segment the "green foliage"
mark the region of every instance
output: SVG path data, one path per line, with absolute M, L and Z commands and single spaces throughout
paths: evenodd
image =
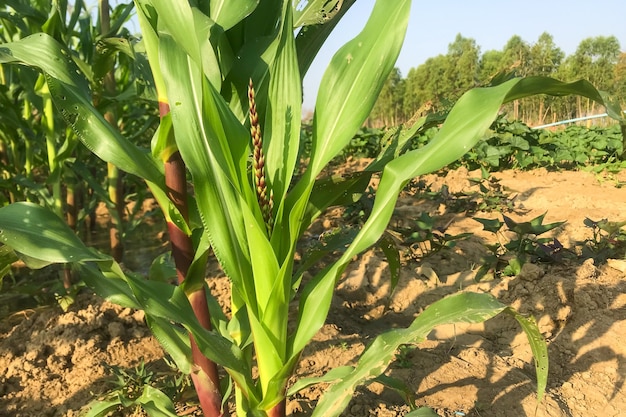
M 171 398 L 180 398 L 184 391 L 189 388 L 191 383 L 188 375 L 181 374 L 172 363 L 166 362 L 172 370 L 168 372 L 156 372 L 148 369 L 143 361 L 133 369 L 126 369 L 115 366 L 107 366 L 112 374 L 111 383 L 113 387 L 104 397 L 91 403 L 85 417 L 103 417 L 109 415 L 113 411 L 120 411 L 133 412 L 140 409 L 145 410 L 152 417 L 177 417 Z
M 322 80 L 311 128 L 306 168 L 297 170 L 301 139 L 302 78 L 327 32 L 315 25 L 295 31 L 295 25 L 317 22 L 328 2 L 308 2 L 310 9 L 292 10 L 293 2 L 244 0 L 191 4 L 186 1 L 137 0 L 137 14 L 161 109 L 161 120 L 148 149 L 113 130 L 92 101 L 93 87 L 67 47 L 43 32 L 0 47 L 0 63 L 24 65 L 42 72 L 52 100 L 75 137 L 100 158 L 144 180 L 159 203 L 172 231 L 179 231 L 189 242 L 187 270 L 181 286 L 168 283 L 171 272 L 155 263 L 152 281 L 125 270 L 109 256 L 85 246 L 57 215 L 36 204 L 20 202 L 0 208 L 0 240 L 33 266 L 69 262 L 98 294 L 121 305 L 144 310 L 149 327 L 182 372 L 191 374 L 199 395 L 207 386 L 208 372 L 196 370 L 193 342 L 205 358 L 224 367 L 234 391 L 238 415 L 278 415 L 286 397 L 311 384 L 333 382 L 318 403 L 314 416 L 339 416 L 359 384 L 368 384 L 385 371 L 400 346 L 421 342 L 436 325 L 459 322 L 479 323 L 501 313 L 514 315 L 527 335 L 536 361 L 539 400 L 543 396 L 547 379 L 547 348 L 536 326 L 487 294 L 459 293 L 432 303 L 406 329 L 393 329 L 374 339 L 354 366 L 338 368 L 321 377 L 288 383 L 303 350 L 327 319 L 336 284 L 353 258 L 380 241 L 391 259 L 393 248 L 385 234 L 400 192 L 412 178 L 439 170 L 460 158 L 482 138 L 505 103 L 540 93 L 556 95 L 577 93 L 606 106 L 601 94 L 587 82 L 564 83 L 548 78 L 512 78 L 494 86 L 466 91 L 446 115 L 424 116 L 394 130 L 377 143 L 369 137 L 359 145 L 379 151 L 364 170 L 342 178 L 324 177 L 326 166 L 344 151 L 369 115 L 399 53 L 408 22 L 410 0 L 378 0 L 362 32 L 336 52 Z M 334 250 L 338 256 L 305 282 L 295 264 L 298 243 L 309 227 L 328 207 L 352 204 L 363 195 L 373 174 L 381 178 L 368 208 L 348 235 L 329 236 L 320 252 Z M 231 281 L 230 319 L 220 310 L 217 301 L 206 291 L 205 265 L 211 250 Z M 178 154 L 190 175 L 178 177 L 184 189 L 193 189 L 193 204 L 182 204 L 167 180 L 166 168 Z M 147 384 L 133 395 L 147 411 L 169 415 L 171 405 Z M 438 234 L 429 218 L 421 217 L 420 231 L 443 248 L 452 245 L 455 237 Z M 409 140 L 436 120 L 443 123 L 428 142 L 413 148 Z M 509 228 L 518 228 L 522 236 L 542 230 L 542 220 L 516 224 L 506 221 Z M 209 305 L 211 325 L 199 321 L 209 314 L 197 314 L 204 302 Z M 251 144 L 250 130 L 263 132 L 262 143 Z M 249 104 L 254 98 L 258 119 L 250 120 Z M 273 201 L 268 213 L 266 201 L 259 198 L 259 190 Z M 264 168 L 250 171 L 251 161 Z
M 481 176 L 476 178 L 467 178 L 474 187 L 478 186 L 478 190 L 464 190 L 454 193 L 450 193 L 447 186 L 444 184 L 440 192 L 431 197 L 444 203 L 448 209 L 454 212 L 466 212 L 470 213 L 481 212 L 490 212 L 494 211 L 503 212 L 509 212 L 514 210 L 514 196 L 511 191 L 501 184 L 499 180 L 490 174 L 485 167 L 481 167 Z
M 492 171 L 503 169 L 532 169 L 540 167 L 552 169 L 581 169 L 599 171 L 606 169 L 612 171 L 622 170 L 624 163 L 620 157 L 623 149 L 620 125 L 613 125 L 607 128 L 593 127 L 589 128 L 573 125 L 559 131 L 535 130 L 518 121 L 509 121 L 502 116 L 494 124 L 485 140 L 472 149 L 463 159 L 461 163 L 466 164 L 470 170 L 483 166 Z
M 604 262 L 610 258 L 623 258 L 626 253 L 626 232 L 622 229 L 626 224 L 626 222 L 615 222 L 604 219 L 597 221 L 586 218 L 584 221 L 584 225 L 592 230 L 592 237 L 587 239 L 583 243 L 582 256 L 594 259 L 597 262 Z
M 412 220 L 412 224 L 408 227 L 394 229 L 402 236 L 402 242 L 410 248 L 409 256 L 417 260 L 423 259 L 440 251 L 454 248 L 459 240 L 465 239 L 472 235 L 471 233 L 463 233 L 456 235 L 452 235 L 446 232 L 447 226 L 436 227 L 436 218 L 431 216 L 426 212 L 422 212 L 419 218 Z
M 533 44 L 516 35 L 512 36 L 501 50 L 487 50 L 482 53 L 475 40 L 458 34 L 449 44 L 447 53 L 429 58 L 422 64 L 409 70 L 404 79 L 400 77 L 399 70 L 392 74 L 386 86 L 385 93 L 379 99 L 371 119 L 375 126 L 389 126 L 391 120 L 396 125 L 410 119 L 417 110 L 428 102 L 436 111 L 447 110 L 463 91 L 481 85 L 492 85 L 499 75 L 513 73 L 517 76 L 546 76 L 567 80 L 586 79 L 603 91 L 607 92 L 624 106 L 623 86 L 626 82 L 626 73 L 623 69 L 623 57 L 618 39 L 614 36 L 601 36 L 583 39 L 574 54 L 567 56 L 555 43 L 552 35 L 544 31 Z M 561 120 L 595 114 L 602 112 L 592 101 L 570 97 L 558 98 L 547 96 L 533 96 L 505 105 L 504 109 L 514 119 L 535 125 L 542 124 L 547 120 Z
M 564 224 L 566 222 L 558 222 L 547 224 L 543 224 L 545 213 L 528 221 L 518 222 L 503 214 L 503 221 L 496 219 L 473 218 L 482 225 L 485 230 L 497 236 L 497 243 L 487 246 L 491 253 L 483 260 L 476 277 L 477 281 L 494 279 L 499 276 L 513 276 L 519 274 L 523 265 L 527 262 L 552 262 L 559 259 L 565 251 L 560 242 L 555 238 L 538 237 Z M 512 237 L 507 237 L 507 234 L 512 234 Z

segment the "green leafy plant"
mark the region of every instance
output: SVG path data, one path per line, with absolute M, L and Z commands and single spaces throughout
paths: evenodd
M 143 360 L 135 368 L 129 369 L 113 366 L 108 366 L 112 376 L 111 383 L 113 388 L 100 399 L 93 402 L 85 417 L 103 417 L 109 415 L 113 411 L 126 411 L 134 412 L 142 409 L 150 415 L 168 416 L 173 417 L 177 416 L 171 398 L 179 398 L 191 384 L 187 375 L 180 374 L 173 363 L 166 361 L 172 370 L 171 372 L 157 372 L 148 368 Z
M 461 233 L 457 235 L 452 235 L 446 232 L 448 226 L 436 226 L 437 218 L 429 215 L 427 212 L 422 212 L 419 218 L 412 221 L 412 227 L 408 227 L 396 229 L 403 237 L 402 241 L 411 248 L 410 256 L 415 259 L 421 259 L 436 253 L 442 250 L 454 248 L 459 240 L 465 239 L 472 235 L 471 233 Z
M 310 158 L 304 172 L 295 174 L 299 155 L 302 78 L 326 37 L 353 1 L 310 1 L 293 6 L 292 1 L 188 1 L 136 0 L 137 14 L 159 99 L 160 125 L 148 151 L 128 141 L 94 109 L 88 86 L 65 48 L 44 33 L 0 46 L 0 62 L 38 67 L 43 73 L 57 109 L 82 143 L 103 160 L 145 180 L 166 216 L 178 286 L 124 272 L 112 257 L 86 247 L 56 215 L 33 203 L 17 203 L 0 208 L 0 239 L 36 267 L 50 263 L 70 263 L 96 292 L 120 305 L 145 310 L 147 324 L 182 372 L 191 376 L 205 416 L 222 416 L 231 391 L 239 416 L 285 416 L 286 398 L 311 384 L 332 383 L 315 407 L 314 416 L 338 416 L 360 384 L 366 384 L 385 371 L 400 345 L 420 342 L 438 325 L 455 322 L 482 322 L 501 312 L 514 316 L 527 334 L 536 360 L 538 398 L 543 396 L 547 378 L 547 350 L 536 325 L 487 294 L 463 292 L 432 303 L 406 329 L 394 329 L 375 338 L 354 365 L 337 368 L 318 378 L 302 379 L 288 385 L 306 345 L 326 321 L 336 284 L 352 258 L 377 242 L 387 227 L 400 192 L 411 178 L 440 169 L 463 155 L 484 135 L 503 103 L 537 93 L 584 95 L 604 104 L 602 96 L 587 82 L 567 84 L 548 78 L 511 79 L 493 87 L 472 90 L 461 97 L 434 138 L 420 149 L 408 150 L 409 139 L 429 120 L 425 116 L 398 130 L 379 155 L 364 171 L 339 180 L 320 176 L 327 164 L 342 151 L 368 116 L 401 48 L 410 10 L 410 0 L 378 0 L 362 32 L 336 52 L 322 80 L 312 124 Z M 362 193 L 374 173 L 381 173 L 371 213 L 338 257 L 305 282 L 294 271 L 297 243 L 314 220 L 330 206 L 353 202 L 353 195 Z M 227 318 L 207 288 L 204 275 L 206 260 L 212 252 L 231 281 L 231 312 Z M 228 373 L 226 384 L 220 384 L 217 363 Z
M 491 279 L 498 275 L 511 276 L 519 274 L 524 263 L 540 261 L 553 261 L 563 254 L 564 248 L 556 238 L 538 237 L 541 235 L 560 226 L 566 222 L 558 222 L 543 224 L 545 213 L 525 222 L 517 222 L 503 214 L 503 221 L 496 219 L 473 218 L 483 225 L 484 230 L 491 232 L 497 237 L 497 243 L 487 246 L 491 253 L 483 260 L 483 264 L 479 269 L 476 278 L 478 280 Z M 512 233 L 513 237 L 509 238 L 505 236 L 506 231 Z M 506 230 L 502 229 L 506 225 Z
M 514 196 L 509 189 L 502 185 L 498 179 L 491 175 L 485 167 L 481 167 L 481 176 L 468 179 L 472 185 L 477 186 L 478 190 L 459 191 L 451 194 L 445 184 L 439 194 L 435 194 L 448 209 L 455 212 L 465 211 L 470 213 L 477 212 L 490 212 L 492 211 L 505 212 L 514 210 Z
M 583 243 L 582 253 L 583 257 L 590 257 L 599 262 L 603 262 L 610 258 L 616 258 L 623 257 L 626 249 L 626 232 L 622 229 L 626 224 L 626 222 L 615 222 L 604 219 L 597 221 L 585 218 L 584 225 L 592 230 L 592 237 L 585 240 Z

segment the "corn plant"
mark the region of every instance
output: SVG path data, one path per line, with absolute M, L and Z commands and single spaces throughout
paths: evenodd
M 302 80 L 316 53 L 340 17 L 354 1 L 239 0 L 235 1 L 135 0 L 143 44 L 154 77 L 161 120 L 149 150 L 136 146 L 113 129 L 93 107 L 89 88 L 66 49 L 44 33 L 0 46 L 0 62 L 27 65 L 43 71 L 54 103 L 83 144 L 102 159 L 145 180 L 161 206 L 167 223 L 179 285 L 150 280 L 125 272 L 111 257 L 86 247 L 53 213 L 32 203 L 16 203 L 0 209 L 0 240 L 35 266 L 50 263 L 70 263 L 96 292 L 121 305 L 145 310 L 147 324 L 182 371 L 191 376 L 205 416 L 222 416 L 231 397 L 239 416 L 285 416 L 286 398 L 313 383 L 332 383 L 316 406 L 314 416 L 339 416 L 359 384 L 367 384 L 383 373 L 402 345 L 419 342 L 437 325 L 456 322 L 481 322 L 503 311 L 514 316 L 527 334 L 536 360 L 538 398 L 544 394 L 547 375 L 547 348 L 533 320 L 521 316 L 487 294 L 460 293 L 433 303 L 406 329 L 395 329 L 374 339 L 355 365 L 337 368 L 320 378 L 300 380 L 289 386 L 303 350 L 327 319 L 335 286 L 352 258 L 377 242 L 387 227 L 400 191 L 414 177 L 437 170 L 458 159 L 480 139 L 496 117 L 502 103 L 537 93 L 583 95 L 604 104 L 602 96 L 587 82 L 564 84 L 548 78 L 511 79 L 494 86 L 470 91 L 460 99 L 434 139 L 418 150 L 407 150 L 410 138 L 428 121 L 425 116 L 400 130 L 379 157 L 363 171 L 343 180 L 320 175 L 328 163 L 340 153 L 366 119 L 400 51 L 408 21 L 411 0 L 378 0 L 362 32 L 336 52 L 323 77 L 312 123 L 310 160 L 303 173 L 296 171 L 300 141 Z M 305 282 L 294 267 L 298 241 L 310 225 L 328 207 L 352 202 L 352 196 L 364 190 L 374 172 L 382 174 L 370 215 L 339 258 Z M 210 294 L 204 276 L 206 260 L 213 253 L 231 281 L 231 306 L 228 318 Z M 217 364 L 226 371 L 229 378 L 219 381 Z

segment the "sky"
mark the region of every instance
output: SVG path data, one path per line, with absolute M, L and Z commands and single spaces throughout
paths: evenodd
M 626 0 L 598 0 L 591 2 L 587 0 L 526 0 L 522 1 L 500 0 L 443 0 L 427 1 L 413 0 L 405 43 L 396 64 L 405 78 L 410 69 L 424 63 L 428 58 L 447 53 L 448 47 L 459 33 L 464 37 L 474 39 L 482 52 L 490 50 L 502 50 L 511 36 L 518 35 L 529 44 L 534 44 L 544 31 L 552 35 L 555 43 L 567 56 L 573 53 L 584 38 L 614 35 L 619 40 L 622 50 L 626 52 Z M 373 8 L 375 0 L 357 0 L 335 29 L 309 70 L 304 80 L 304 95 L 303 114 L 313 110 L 319 84 L 325 69 L 336 51 L 360 32 Z

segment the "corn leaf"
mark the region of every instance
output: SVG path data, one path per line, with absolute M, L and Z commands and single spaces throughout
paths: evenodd
M 127 282 L 118 275 L 110 271 L 111 268 L 98 269 L 94 265 L 87 263 L 78 263 L 73 266 L 79 273 L 84 282 L 97 294 L 101 297 L 121 306 L 137 310 L 141 309 L 141 305 L 134 295 Z
M 44 33 L 39 33 L 15 42 L 3 44 L 0 48 L 0 63 L 8 63 L 21 64 L 38 68 L 44 72 L 54 103 L 61 113 L 64 119 L 86 147 L 106 162 L 110 162 L 127 172 L 134 174 L 164 188 L 162 169 L 150 155 L 121 136 L 117 130 L 109 124 L 93 106 L 87 83 L 65 49 L 51 37 Z
M 405 344 L 420 343 L 437 326 L 444 324 L 461 322 L 468 323 L 475 323 L 482 322 L 494 316 L 507 307 L 488 294 L 466 293 L 459 293 L 437 301 L 425 309 L 408 328 L 392 330 L 379 336 L 368 346 L 359 359 L 357 364 L 348 375 L 343 375 L 340 381 L 332 385 L 327 389 L 314 410 L 313 417 L 319 416 L 330 417 L 340 415 L 352 398 L 356 387 L 373 379 L 384 372 L 389 364 L 393 359 L 400 345 Z
M 339 50 L 333 57 L 322 79 L 317 98 L 313 126 L 313 133 L 310 169 L 314 178 L 325 165 L 345 147 L 369 114 L 388 75 L 394 65 L 404 40 L 410 9 L 411 0 L 384 1 L 378 0 L 363 31 Z
M 113 400 L 105 400 L 101 401 L 97 400 L 92 402 L 88 405 L 89 409 L 85 414 L 84 417 L 104 417 L 115 411 L 120 407 L 121 403 L 119 399 Z
M 241 215 L 243 209 L 238 190 L 250 189 L 245 178 L 249 136 L 244 128 L 230 111 L 223 100 L 204 79 L 198 65 L 187 59 L 186 55 L 170 37 L 162 35 L 160 39 L 161 68 L 165 76 L 176 138 L 182 156 L 193 177 L 198 206 L 204 226 L 217 256 L 229 277 L 239 283 L 245 277 L 251 277 L 252 273 L 244 221 Z M 255 309 L 254 287 L 247 287 L 244 293 L 247 302 Z
M 338 13 L 342 6 L 343 0 L 300 0 L 296 2 L 295 8 L 293 13 L 294 17 L 294 26 L 297 27 L 308 25 L 325 23 L 334 18 L 334 16 Z
M 191 350 L 189 334 L 177 326 L 173 326 L 170 320 L 147 315 L 146 318 L 146 323 L 155 337 L 159 342 L 163 348 L 170 356 L 180 371 L 185 374 L 190 374 L 192 370 Z
M 254 11 L 259 3 L 259 0 L 214 0 L 210 2 L 210 17 L 225 31 L 234 26 Z
M 493 87 L 473 89 L 462 96 L 453 108 L 436 136 L 424 147 L 406 153 L 388 163 L 385 167 L 379 184 L 371 214 L 358 235 L 339 261 L 328 270 L 324 279 L 320 273 L 308 284 L 303 293 L 299 316 L 306 324 L 298 325 L 294 341 L 294 351 L 303 346 L 302 342 L 309 339 L 323 324 L 316 316 L 323 317 L 319 310 L 329 306 L 333 287 L 329 281 L 337 279 L 351 258 L 376 242 L 386 228 L 401 189 L 411 178 L 435 171 L 460 158 L 479 141 L 497 115 L 500 106 L 512 97 L 520 97 L 526 90 L 520 87 L 513 89 L 521 79 L 513 79 Z M 528 95 L 538 92 L 535 82 L 529 86 Z M 564 89 L 569 93 L 577 91 L 571 84 L 565 84 Z M 512 90 L 516 94 L 508 96 Z M 549 90 L 553 94 L 558 90 Z M 589 93 L 583 89 L 582 93 Z M 306 338 L 299 339 L 306 334 Z
M 300 28 L 296 38 L 296 42 L 298 54 L 298 62 L 302 79 L 321 48 L 338 23 L 345 14 L 357 0 L 343 0 L 341 7 L 331 20 L 324 23 L 314 24 Z M 297 22 L 293 26 L 298 27 Z M 297 17 L 295 20 L 299 20 Z
M 283 15 L 287 16 L 287 20 L 282 23 L 282 30 L 275 42 L 278 43 L 276 56 L 269 69 L 270 79 L 269 83 L 268 104 L 265 108 L 264 143 L 264 151 L 266 158 L 266 174 L 276 202 L 282 202 L 291 181 L 297 160 L 299 148 L 302 104 L 302 90 L 291 21 L 291 2 L 286 0 Z
M 537 92 L 536 84 L 531 84 L 528 91 L 520 87 L 513 89 L 521 79 L 513 79 L 497 86 L 472 90 L 465 94 L 456 104 L 438 133 L 428 145 L 404 154 L 386 165 L 379 184 L 372 212 L 360 232 L 338 262 L 320 273 L 306 285 L 301 298 L 297 329 L 292 340 L 291 353 L 299 352 L 322 325 L 327 314 L 336 280 L 352 257 L 376 242 L 383 232 L 390 218 L 399 193 L 408 180 L 416 176 L 434 171 L 459 158 L 479 140 L 495 118 L 502 103 L 511 98 L 521 96 L 526 91 L 530 94 Z M 570 84 L 564 85 L 567 94 L 578 91 Z M 552 94 L 559 90 L 548 90 Z M 509 95 L 512 90 L 516 95 Z
M 546 342 L 540 332 L 534 317 L 524 317 L 512 308 L 507 308 L 504 312 L 514 317 L 519 323 L 526 334 L 529 341 L 534 360 L 537 378 L 537 385 L 538 401 L 542 400 L 547 384 L 549 361 Z
M 435 411 L 428 407 L 421 407 L 419 408 L 414 410 L 405 415 L 405 417 L 436 417 L 440 416 Z
M 17 252 L 50 263 L 65 263 L 95 261 L 111 261 L 111 257 L 97 252 L 86 247 L 71 230 L 64 221 L 51 211 L 33 203 L 19 202 L 0 208 L 0 241 Z
M 178 417 L 173 403 L 166 394 L 148 384 L 144 385 L 142 394 L 136 401 L 150 417 Z

